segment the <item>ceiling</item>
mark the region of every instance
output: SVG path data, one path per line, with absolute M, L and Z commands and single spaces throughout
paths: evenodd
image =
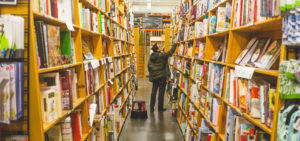
M 136 14 L 154 13 L 171 13 L 175 6 L 177 6 L 179 2 L 179 0 L 132 0 L 133 13 Z M 151 3 L 151 10 L 147 9 L 147 4 L 150 3 Z M 151 2 L 148 2 L 149 1 Z

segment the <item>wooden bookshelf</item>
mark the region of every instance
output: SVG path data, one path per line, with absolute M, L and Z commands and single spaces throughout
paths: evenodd
M 44 141 L 46 132 L 70 115 L 73 111 L 80 111 L 82 114 L 81 122 L 82 130 L 82 141 L 86 140 L 90 140 L 90 134 L 95 128 L 94 124 L 91 128 L 88 124 L 89 115 L 88 114 L 89 107 L 88 106 L 88 99 L 98 93 L 98 91 L 103 91 L 105 96 L 105 86 L 110 84 L 104 78 L 104 64 L 100 63 L 103 59 L 107 60 L 107 58 L 103 56 L 102 49 L 103 47 L 102 40 L 106 40 L 108 44 L 108 56 L 114 59 L 120 59 L 120 65 L 124 64 L 125 68 L 121 68 L 120 72 L 114 72 L 114 76 L 111 80 L 112 82 L 117 81 L 117 77 L 121 78 L 122 86 L 117 93 L 117 85 L 111 85 L 112 89 L 112 95 L 113 97 L 109 103 L 113 103 L 117 97 L 122 96 L 122 101 L 120 110 L 123 120 L 120 126 L 123 127 L 129 110 L 125 108 L 126 103 L 129 103 L 129 98 L 135 91 L 131 87 L 135 70 L 132 70 L 134 63 L 134 48 L 132 32 L 131 28 L 125 27 L 124 21 L 126 14 L 124 10 L 130 11 L 129 6 L 122 1 L 114 0 L 116 4 L 117 10 L 116 14 L 121 16 L 122 23 L 118 22 L 109 16 L 107 12 L 94 5 L 87 0 L 73 0 L 74 8 L 74 20 L 73 27 L 75 31 L 71 32 L 75 45 L 76 63 L 66 65 L 54 66 L 56 67 L 38 69 L 37 60 L 36 44 L 35 29 L 34 21 L 41 20 L 48 24 L 58 26 L 62 29 L 67 29 L 67 23 L 64 21 L 41 13 L 37 11 L 34 11 L 33 4 L 30 4 L 29 22 L 30 26 L 30 57 L 30 68 L 31 72 L 30 87 L 30 117 L 29 121 L 30 129 L 30 140 L 34 140 Z M 78 98 L 76 103 L 73 103 L 73 110 L 63 110 L 61 116 L 50 122 L 43 122 L 42 115 L 39 76 L 41 74 L 53 72 L 58 72 L 62 70 L 70 69 L 74 67 L 78 75 L 78 82 L 77 86 L 78 92 Z M 100 64 L 98 68 L 100 73 L 100 85 L 96 87 L 94 92 L 90 94 L 87 94 L 85 88 L 85 81 L 84 68 L 86 64 L 91 64 L 91 61 L 84 61 L 82 55 L 82 40 L 87 41 L 89 38 L 88 46 L 92 51 L 95 60 L 99 60 Z M 98 22 L 98 32 L 91 31 L 80 26 L 80 21 L 78 3 L 80 2 L 86 8 L 99 15 L 100 13 L 110 20 L 109 26 L 111 35 L 102 34 L 100 31 L 101 22 L 99 16 L 97 16 Z M 112 35 L 113 27 L 112 29 L 112 24 L 117 25 L 118 29 L 121 30 L 129 35 L 128 40 L 114 37 Z M 118 55 L 114 54 L 113 47 L 114 49 L 114 41 L 122 42 L 121 43 L 123 47 L 122 54 Z M 98 124 L 100 118 L 106 115 L 109 111 L 109 107 L 105 107 L 101 114 L 95 115 L 94 123 Z M 128 94 L 125 98 L 124 94 L 125 86 L 128 90 Z M 128 81 L 124 83 L 125 75 L 128 74 Z M 131 63 L 127 65 L 127 57 Z M 29 2 L 33 3 L 36 1 L 32 0 Z M 106 0 L 106 2 L 111 2 L 111 0 Z M 121 35 L 118 31 L 119 36 L 123 36 L 123 34 Z M 127 52 L 126 47 L 130 50 Z M 121 130 L 116 132 L 121 132 L 122 127 Z
M 235 0 L 224 0 L 198 18 L 192 21 L 188 19 L 190 10 L 187 14 L 183 16 L 186 20 L 185 25 L 195 25 L 195 21 L 202 21 L 206 18 L 216 14 L 217 9 L 220 7 L 225 7 L 227 1 L 228 2 L 232 3 L 232 14 L 229 28 L 223 31 L 210 34 L 206 31 L 206 35 L 196 38 L 195 39 L 195 34 L 187 40 L 177 42 L 178 46 L 184 45 L 188 42 L 193 44 L 193 57 L 188 57 L 184 55 L 179 55 L 176 53 L 172 56 L 181 60 L 181 69 L 177 68 L 176 61 L 170 67 L 177 71 L 179 71 L 182 76 L 178 81 L 183 83 L 183 79 L 188 79 L 189 86 L 196 83 L 196 79 L 190 76 L 185 76 L 184 68 L 182 67 L 187 60 L 191 61 L 191 68 L 196 69 L 192 67 L 195 62 L 206 65 L 209 63 L 220 65 L 225 68 L 225 76 L 230 69 L 235 69 L 236 65 L 234 62 L 246 46 L 252 37 L 263 38 L 282 39 L 282 18 L 279 16 L 271 18 L 251 24 L 245 25 L 238 27 L 233 27 L 233 18 L 236 13 L 234 13 L 234 4 Z M 207 79 L 205 75 L 204 82 L 200 87 L 199 95 L 201 98 L 201 92 L 204 91 L 221 101 L 221 120 L 218 121 L 218 125 L 213 125 L 209 118 L 205 116 L 204 111 L 200 110 L 200 105 L 192 102 L 191 94 L 187 93 L 185 88 L 178 84 L 177 86 L 179 90 L 178 99 L 181 99 L 181 95 L 185 95 L 188 100 L 187 104 L 191 104 L 200 115 L 197 119 L 202 119 L 204 119 L 209 127 L 216 133 L 218 140 L 225 140 L 226 117 L 228 108 L 231 108 L 254 125 L 266 133 L 270 135 L 271 141 L 276 141 L 278 113 L 284 101 L 279 98 L 279 71 L 278 67 L 281 61 L 285 59 L 286 53 L 286 47 L 281 44 L 281 51 L 279 59 L 275 63 L 270 70 L 255 68 L 254 75 L 258 75 L 264 78 L 268 81 L 273 81 L 276 85 L 275 104 L 274 103 L 275 109 L 273 112 L 272 129 L 265 124 L 261 123 L 260 119 L 253 118 L 248 114 L 244 112 L 238 107 L 232 104 L 225 98 L 225 94 L 220 95 L 211 91 L 207 88 Z M 227 57 L 224 62 L 217 61 L 213 61 L 212 58 L 217 50 L 222 38 L 224 38 L 228 35 L 227 50 Z M 200 59 L 194 57 L 196 40 L 205 44 L 205 53 L 204 58 Z M 172 27 L 174 31 L 173 39 L 178 33 L 179 20 L 175 21 L 172 20 Z M 186 111 L 182 109 L 181 103 L 177 100 L 177 104 L 179 108 L 177 112 L 182 112 L 182 115 L 188 116 L 187 115 Z M 186 130 L 181 128 L 182 121 L 178 121 L 181 114 L 177 113 L 177 121 L 181 130 Z M 227 79 L 224 75 L 224 87 L 226 86 Z M 191 0 L 187 0 L 179 5 L 183 5 L 187 2 L 191 3 Z M 194 130 L 196 138 L 198 129 Z M 175 14 L 180 14 L 177 10 Z M 183 117 L 186 121 L 188 117 Z M 198 124 L 202 121 L 198 120 Z M 225 92 L 224 88 L 221 91 Z M 186 126 L 189 126 L 189 121 Z M 190 126 L 193 129 L 191 125 Z

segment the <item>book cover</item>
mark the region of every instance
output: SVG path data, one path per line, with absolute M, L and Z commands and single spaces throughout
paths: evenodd
M 61 88 L 62 105 L 62 108 L 65 110 L 69 110 L 73 109 L 73 100 L 72 98 L 73 92 L 71 88 L 71 83 L 72 85 L 71 81 L 72 77 L 71 79 L 71 74 L 70 70 L 65 70 L 67 71 L 62 71 L 60 72 Z
M 72 55 L 73 55 L 72 49 L 71 38 L 71 32 L 69 31 L 60 31 L 60 36 L 61 52 L 62 64 L 71 64 L 73 61 Z
M 226 8 L 224 7 L 218 7 L 217 14 L 217 19 L 216 28 L 216 32 L 220 32 L 225 30 L 226 28 L 225 29 L 226 15 Z
M 63 122 L 62 120 L 61 127 L 62 137 L 63 141 L 72 141 L 73 139 L 73 131 L 72 133 L 73 128 L 72 130 L 71 118 L 69 115 L 68 118 L 67 116 Z
M 71 113 L 71 121 L 72 129 L 73 141 L 80 141 L 81 139 L 81 134 L 82 134 L 81 130 L 80 113 L 78 112 L 75 112 Z
M 280 54 L 280 50 L 281 46 L 280 41 L 274 40 L 276 41 L 273 41 L 267 49 L 265 53 L 261 56 L 255 64 L 255 66 L 261 68 L 266 69 L 270 69 L 279 56 Z
M 248 84 L 248 80 L 246 79 L 238 79 L 238 86 L 239 90 L 238 88 L 239 93 L 238 91 L 239 95 L 239 105 L 242 111 L 247 111 L 247 105 L 246 100 L 247 102 Z
M 60 32 L 59 27 L 54 26 L 50 25 L 47 25 L 47 29 L 48 47 L 49 66 L 52 67 L 61 65 L 61 54 L 60 37 Z
M 0 123 L 10 124 L 10 95 L 11 97 L 10 88 L 10 67 L 7 65 L 3 65 L 1 66 L 0 67 L 0 100 L 2 101 L 1 104 L 1 111 L 2 111 L 0 115 Z
M 237 59 L 236 58 L 235 64 L 240 64 L 242 60 L 249 51 L 250 49 L 256 41 L 257 39 L 256 38 L 252 38 L 249 42 L 246 47 L 240 54 Z
M 257 62 L 259 58 L 263 55 L 269 45 L 269 44 L 271 40 L 272 39 L 259 39 L 257 45 L 257 46 L 250 60 L 247 65 L 249 66 L 253 66 L 253 67 L 255 66 L 255 62 Z

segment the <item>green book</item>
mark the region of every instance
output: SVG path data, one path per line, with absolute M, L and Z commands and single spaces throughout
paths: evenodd
M 102 21 L 102 14 L 101 11 L 99 15 L 100 23 L 100 33 L 103 33 L 102 24 L 103 24 Z
M 72 51 L 71 36 L 71 32 L 69 31 L 60 31 L 60 36 L 61 48 L 62 64 L 71 64 L 73 62 L 72 57 Z

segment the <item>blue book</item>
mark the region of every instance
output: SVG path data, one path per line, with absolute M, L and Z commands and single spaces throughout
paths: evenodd
M 16 96 L 17 96 L 17 117 L 16 115 L 17 119 L 18 119 L 22 118 L 24 115 L 24 63 L 21 62 L 16 64 L 17 68 L 17 75 L 18 75 L 17 77 L 19 81 L 15 81 L 19 83 L 15 83 L 18 85 L 17 90 L 18 92 Z
M 214 80 L 213 92 L 215 93 L 219 93 L 220 86 L 220 82 L 221 72 L 220 74 L 221 70 L 221 66 L 220 65 L 216 65 L 215 68 L 215 75 L 214 73 L 215 76 L 213 82 Z

